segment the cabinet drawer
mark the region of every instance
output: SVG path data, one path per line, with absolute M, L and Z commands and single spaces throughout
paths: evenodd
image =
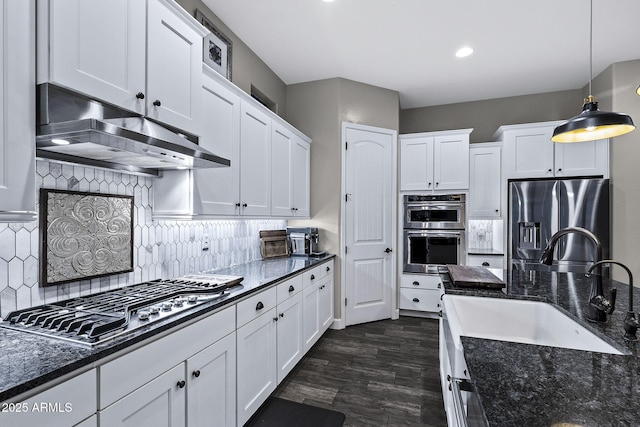
M 320 280 L 329 275 L 332 275 L 334 270 L 334 259 L 329 261 L 321 264 L 306 271 L 302 273 L 303 279 L 303 287 L 306 288 L 311 285 L 319 282 Z
M 235 319 L 235 306 L 231 306 L 206 318 L 122 356 L 99 367 L 99 409 L 102 409 L 157 377 L 218 340 L 236 330 Z
M 429 289 L 436 290 L 442 288 L 442 283 L 440 277 L 437 275 L 401 275 L 401 288 L 422 289 Z
M 470 266 L 481 266 L 490 268 L 504 269 L 504 259 L 502 255 L 498 255 L 494 256 L 490 255 L 468 255 L 468 260 L 467 264 Z
M 303 287 L 303 280 L 302 275 L 297 275 L 277 285 L 277 304 L 280 304 L 289 298 L 301 291 Z
M 252 296 L 247 299 L 242 301 L 237 304 L 237 327 L 239 328 L 259 316 L 276 307 L 277 299 L 277 287 L 273 287 Z
M 333 275 L 334 269 L 334 260 L 331 260 L 327 262 L 320 265 L 320 278 L 323 278 L 330 275 Z
M 8 411 L 0 413 L 0 424 L 4 426 L 22 427 L 41 426 L 68 426 L 76 424 L 96 412 L 97 400 L 96 394 L 97 380 L 96 370 L 92 369 L 56 386 L 50 388 L 26 400 L 10 399 L 4 402 L 3 405 L 15 403 L 15 412 Z M 48 406 L 38 411 L 41 405 L 56 405 L 55 412 Z
M 440 298 L 443 293 L 439 290 L 423 289 L 417 289 L 401 288 L 400 293 L 400 309 L 430 312 L 437 312 L 441 310 L 441 302 Z

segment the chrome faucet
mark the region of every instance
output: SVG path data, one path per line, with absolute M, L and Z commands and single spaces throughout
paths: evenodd
M 593 264 L 585 275 L 589 276 L 596 267 L 603 264 L 614 264 L 623 267 L 628 274 L 629 282 L 629 307 L 624 320 L 624 330 L 625 332 L 624 339 L 630 341 L 637 341 L 636 334 L 639 324 L 636 314 L 633 310 L 633 277 L 629 268 L 625 265 L 619 262 L 612 260 L 602 260 Z
M 602 258 L 602 246 L 600 241 L 597 236 L 590 231 L 580 227 L 567 227 L 556 232 L 551 238 L 540 259 L 541 264 L 551 265 L 553 261 L 553 255 L 555 247 L 559 239 L 564 235 L 573 233 L 581 235 L 589 239 L 593 244 L 596 249 L 596 261 L 598 271 L 596 276 L 592 278 L 592 284 L 588 304 L 587 319 L 594 322 L 604 322 L 607 320 L 606 315 L 611 313 L 615 310 L 616 288 L 611 290 L 610 300 L 607 300 L 604 294 L 602 283 L 602 263 L 598 263 Z

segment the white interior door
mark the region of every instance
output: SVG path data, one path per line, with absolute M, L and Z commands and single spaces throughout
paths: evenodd
M 343 127 L 345 172 L 343 176 L 345 189 L 344 210 L 345 267 L 346 325 L 350 325 L 393 317 L 393 295 L 395 270 L 394 237 L 396 186 L 395 166 L 397 131 L 344 123 Z

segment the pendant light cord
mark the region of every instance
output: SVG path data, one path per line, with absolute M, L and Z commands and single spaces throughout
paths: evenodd
M 590 1 L 589 16 L 589 96 L 593 95 L 592 94 L 591 89 L 591 80 L 593 80 L 593 0 Z

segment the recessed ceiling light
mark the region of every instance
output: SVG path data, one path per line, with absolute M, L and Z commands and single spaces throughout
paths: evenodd
M 460 58 L 466 57 L 472 54 L 474 50 L 470 47 L 462 47 L 456 52 L 456 56 Z

